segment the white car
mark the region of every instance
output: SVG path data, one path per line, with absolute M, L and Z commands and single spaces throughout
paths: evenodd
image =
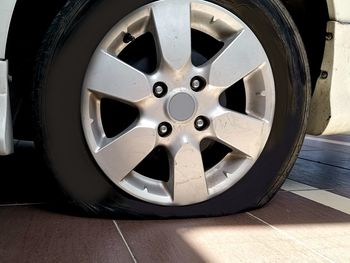
M 259 207 L 267 203 L 281 186 L 294 164 L 306 132 L 315 135 L 350 132 L 350 0 L 210 0 L 131 0 L 127 1 L 109 0 L 2 0 L 0 6 L 0 156 L 13 153 L 13 138 L 34 140 L 66 196 L 84 211 L 94 215 L 113 216 L 125 213 L 143 217 L 182 217 L 223 215 Z

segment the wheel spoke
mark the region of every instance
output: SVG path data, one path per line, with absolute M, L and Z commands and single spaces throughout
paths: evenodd
M 187 0 L 177 0 L 173 1 L 168 1 L 160 2 L 152 8 L 153 28 L 154 33 L 159 52 L 161 63 L 163 63 L 175 70 L 179 70 L 189 63 L 191 59 L 191 25 L 190 2 Z
M 156 131 L 152 128 L 138 126 L 113 139 L 105 139 L 105 145 L 95 152 L 95 157 L 101 166 L 108 170 L 106 173 L 113 176 L 113 180 L 120 182 L 124 178 L 154 149 L 156 142 Z
M 208 198 L 208 191 L 207 186 L 201 153 L 199 149 L 199 145 L 195 146 L 189 143 L 185 143 L 176 151 L 172 152 L 172 156 L 170 182 L 170 187 L 173 195 L 174 203 L 181 205 L 185 205 L 189 204 L 203 201 Z
M 131 103 L 135 103 L 151 95 L 151 88 L 148 79 L 145 74 L 130 66 L 117 58 L 114 57 L 101 50 L 93 59 L 92 64 L 93 66 L 90 70 L 87 75 L 86 85 L 89 90 L 104 96 L 124 101 Z
M 256 38 L 253 33 L 247 30 L 242 30 L 242 31 L 226 42 L 224 48 L 213 58 L 206 63 L 207 67 L 209 67 L 209 84 L 221 89 L 225 89 L 231 86 L 246 76 L 267 61 L 267 58 L 263 49 Z
M 213 126 L 217 139 L 226 145 L 234 150 L 237 150 L 244 154 L 248 157 L 255 159 L 257 158 L 260 152 L 262 147 L 265 143 L 265 138 L 264 134 L 269 128 L 269 124 L 265 121 L 232 111 L 226 110 L 222 110 L 222 112 L 216 116 L 213 120 Z

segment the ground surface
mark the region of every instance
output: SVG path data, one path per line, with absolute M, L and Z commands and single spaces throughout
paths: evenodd
M 350 262 L 350 135 L 317 138 L 308 136 L 298 160 L 286 184 L 269 205 L 262 209 L 242 214 L 218 218 L 185 220 L 149 221 L 93 219 L 67 215 L 52 208 L 57 195 L 57 189 L 51 179 L 41 174 L 43 169 L 30 143 L 18 142 L 15 156 L 0 158 L 0 262 L 142 262 L 304 262 Z

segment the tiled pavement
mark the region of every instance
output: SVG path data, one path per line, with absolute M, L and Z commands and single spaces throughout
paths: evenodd
M 183 220 L 154 220 L 148 221 L 126 220 L 108 220 L 76 217 L 62 214 L 54 211 L 46 204 L 55 202 L 57 191 L 51 179 L 47 177 L 30 144 L 19 141 L 16 156 L 0 158 L 0 262 L 187 262 L 346 262 L 350 262 L 350 214 L 346 212 L 350 207 L 350 135 L 317 138 L 310 137 L 305 140 L 303 149 L 286 185 L 266 208 L 246 213 L 218 218 Z M 301 196 L 313 196 L 314 202 Z M 332 198 L 323 198 L 322 194 L 331 195 Z M 338 211 L 338 207 L 342 207 L 344 212 Z

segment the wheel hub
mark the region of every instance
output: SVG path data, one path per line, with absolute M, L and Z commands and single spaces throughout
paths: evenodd
M 275 109 L 275 87 L 271 65 L 262 45 L 253 32 L 245 23 L 232 13 L 221 7 L 208 1 L 196 0 L 156 1 L 137 10 L 120 21 L 103 39 L 90 62 L 86 75 L 82 94 L 82 123 L 87 143 L 96 162 L 111 181 L 124 191 L 141 200 L 162 205 L 190 205 L 205 201 L 226 191 L 241 179 L 252 167 L 264 148 L 270 133 Z M 107 138 L 103 125 L 100 107 L 103 98 L 112 99 L 135 107 L 139 114 L 128 127 L 111 138 Z M 151 34 L 155 44 L 154 52 L 158 64 L 152 70 L 146 71 L 137 65 L 121 59 L 120 54 L 147 34 Z M 169 169 L 168 180 L 156 180 L 143 174 L 136 168 L 158 147 L 166 148 Z M 242 82 L 245 96 L 245 112 L 238 112 L 222 105 L 220 96 L 237 83 Z M 210 140 L 220 144 L 231 150 L 215 164 L 208 169 L 204 167 L 203 150 L 211 146 L 204 140 Z M 199 43 L 209 49 L 212 45 L 197 39 L 193 42 L 196 30 L 222 43 L 221 48 L 208 57 L 193 48 L 193 43 Z M 193 55 L 197 52 L 199 55 L 196 63 Z M 117 114 L 125 116 L 125 111 Z
M 183 92 L 178 92 L 170 98 L 167 109 L 168 111 L 169 116 L 175 120 L 176 121 L 183 122 L 189 120 L 194 114 L 197 106 L 196 105 L 196 101 L 194 97 L 187 93 Z

